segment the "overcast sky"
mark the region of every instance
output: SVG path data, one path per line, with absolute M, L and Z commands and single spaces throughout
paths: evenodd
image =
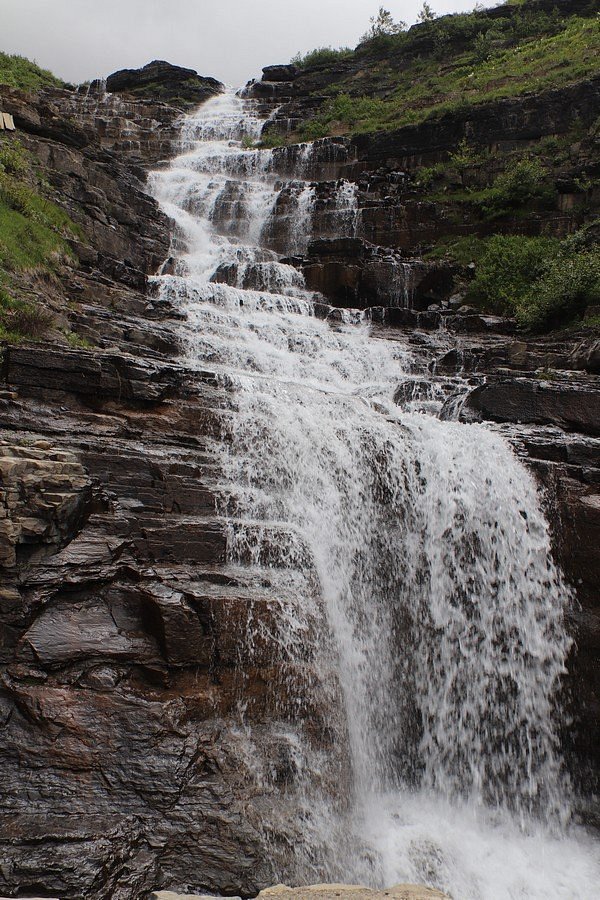
M 0 50 L 24 55 L 68 81 L 78 82 L 109 74 L 116 69 L 137 67 L 157 58 L 192 68 L 237 87 L 259 74 L 264 65 L 288 61 L 298 51 L 304 52 L 322 46 L 355 46 L 379 7 L 381 0 L 0 0 Z M 423 0 L 390 0 L 385 5 L 396 19 L 414 23 Z M 472 10 L 476 0 L 430 0 L 437 14 Z M 483 6 L 496 6 L 499 0 L 483 0 Z

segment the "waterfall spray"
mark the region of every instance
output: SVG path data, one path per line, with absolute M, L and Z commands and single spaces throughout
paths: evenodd
M 181 154 L 168 169 L 153 174 L 152 187 L 186 245 L 180 259 L 183 274 L 157 278 L 159 290 L 188 314 L 183 343 L 190 366 L 210 366 L 232 394 L 231 408 L 222 411 L 222 437 L 212 447 L 220 466 L 220 515 L 227 521 L 230 563 L 261 572 L 276 598 L 265 620 L 248 607 L 247 635 L 253 653 L 266 639 L 278 644 L 295 716 L 274 729 L 288 759 L 285 786 L 258 734 L 246 722 L 242 684 L 238 720 L 258 786 L 271 801 L 264 837 L 284 880 L 342 879 L 378 885 L 415 880 L 444 889 L 456 898 L 591 897 L 599 877 L 585 836 L 569 830 L 569 788 L 558 749 L 556 698 L 570 643 L 563 621 L 569 593 L 551 557 L 549 536 L 533 478 L 500 435 L 487 427 L 440 420 L 437 394 L 399 406 L 393 401 L 399 383 L 416 374 L 431 379 L 425 363 L 408 343 L 372 339 L 367 323 L 348 320 L 333 327 L 314 316 L 314 296 L 304 289 L 302 277 L 259 243 L 279 229 L 278 208 L 294 194 L 290 253 L 306 242 L 311 227 L 314 185 L 280 180 L 274 151 L 243 149 L 243 136 L 258 137 L 261 125 L 250 104 L 229 93 L 209 101 L 185 122 Z M 342 184 L 338 191 L 340 223 L 357 217 L 355 188 Z M 296 850 L 281 838 L 292 818 L 298 826 Z M 303 169 L 313 172 L 308 144 L 303 150 Z

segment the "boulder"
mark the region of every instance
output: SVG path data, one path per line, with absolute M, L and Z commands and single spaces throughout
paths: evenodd
M 263 68 L 263 81 L 272 82 L 286 82 L 293 81 L 299 73 L 299 69 L 293 64 L 284 64 L 280 65 L 273 65 Z
M 222 84 L 214 78 L 201 76 L 194 70 L 174 65 L 162 60 L 154 60 L 142 68 L 120 70 L 107 77 L 106 86 L 108 92 L 121 94 L 140 99 L 160 100 L 177 105 L 184 109 L 199 105 L 222 92 L 224 88 Z
M 215 894 L 183 894 L 171 891 L 165 890 L 163 891 L 155 891 L 150 894 L 149 900 L 215 900 Z M 235 897 L 230 897 L 229 900 L 242 900 L 239 896 Z

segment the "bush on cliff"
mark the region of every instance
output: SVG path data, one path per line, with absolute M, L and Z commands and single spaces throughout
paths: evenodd
M 495 235 L 485 241 L 476 268 L 476 275 L 469 288 L 468 298 L 490 311 L 515 317 L 522 328 L 535 331 L 543 331 L 563 326 L 581 317 L 587 306 L 600 304 L 600 247 L 586 238 L 586 231 L 560 241 L 556 238 L 528 237 L 520 235 Z
M 547 266 L 541 277 L 532 284 L 529 292 L 525 294 L 517 308 L 517 319 L 522 327 L 533 330 L 547 330 L 565 325 L 582 316 L 586 307 L 600 304 L 600 248 L 577 250 L 568 239 L 563 244 L 558 254 L 547 261 Z
M 556 189 L 547 180 L 547 174 L 539 159 L 527 157 L 520 160 L 496 178 L 493 184 L 489 189 L 481 191 L 474 201 L 484 215 L 489 218 L 495 218 L 533 203 L 540 203 L 546 205 L 553 205 L 556 197 Z
M 299 53 L 290 61 L 299 68 L 308 69 L 327 64 L 334 63 L 351 56 L 353 51 L 349 48 L 343 48 L 335 49 L 331 47 L 320 47 L 303 55 Z

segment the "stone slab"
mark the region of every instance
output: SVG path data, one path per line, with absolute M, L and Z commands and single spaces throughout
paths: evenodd
M 348 900 L 395 900 L 449 900 L 446 895 L 435 889 L 417 885 L 401 884 L 380 890 L 357 885 L 329 884 L 320 884 L 301 888 L 294 888 L 283 885 L 279 885 L 263 890 L 257 897 L 266 899 L 271 898 L 279 898 L 293 900 L 335 900 L 337 898 L 348 898 Z

